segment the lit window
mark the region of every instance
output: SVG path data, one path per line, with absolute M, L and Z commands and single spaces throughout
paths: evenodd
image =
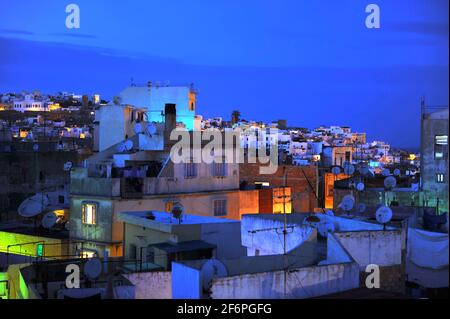
M 435 158 L 438 159 L 443 159 L 447 157 L 448 157 L 448 135 L 439 135 L 435 136 Z
M 97 221 L 97 204 L 93 203 L 83 203 L 82 206 L 82 223 L 84 224 L 95 225 Z
M 227 214 L 227 200 L 222 199 L 220 200 L 214 200 L 214 216 L 226 216 Z
M 436 176 L 436 182 L 439 183 L 444 183 L 444 174 L 440 173 L 437 173 Z
M 213 176 L 218 177 L 225 177 L 227 174 L 227 168 L 225 163 L 215 163 L 214 161 L 213 166 Z
M 95 257 L 95 252 L 91 251 L 84 250 L 80 252 L 80 257 L 83 258 L 91 258 Z
M 446 135 L 437 135 L 435 138 L 435 144 L 438 145 L 448 145 L 448 136 Z

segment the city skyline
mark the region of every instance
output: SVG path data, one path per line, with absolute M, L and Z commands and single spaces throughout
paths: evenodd
M 129 84 L 132 77 L 137 84 L 145 84 L 147 80 L 187 84 L 192 82 L 200 89 L 198 111 L 205 116 L 229 116 L 234 109 L 238 109 L 249 118 L 255 118 L 252 114 L 259 112 L 258 120 L 267 121 L 286 117 L 290 125 L 312 127 L 322 125 L 348 125 L 356 130 L 367 131 L 368 137 L 388 140 L 396 147 L 417 148 L 419 141 L 420 98 L 424 96 L 428 105 L 448 105 L 448 4 L 445 0 L 428 3 L 415 1 L 390 3 L 386 1 L 377 2 L 381 10 L 381 29 L 371 30 L 364 27 L 366 2 L 326 3 L 330 10 L 320 11 L 321 5 L 288 1 L 282 5 L 265 2 L 256 7 L 253 2 L 239 6 L 234 2 L 203 5 L 199 2 L 180 2 L 176 5 L 158 3 L 157 10 L 145 2 L 134 2 L 134 6 L 97 2 L 78 1 L 81 12 L 81 29 L 66 29 L 64 5 L 53 2 L 44 4 L 30 3 L 26 11 L 16 4 L 4 4 L 8 12 L 15 12 L 0 21 L 0 41 L 4 49 L 0 54 L 1 67 L 5 76 L 0 81 L 2 91 L 32 90 L 53 91 L 71 90 L 89 94 L 98 93 L 109 98 Z M 169 10 L 171 24 L 164 23 Z M 39 19 L 30 19 L 31 14 Z M 47 23 L 38 23 L 43 18 Z

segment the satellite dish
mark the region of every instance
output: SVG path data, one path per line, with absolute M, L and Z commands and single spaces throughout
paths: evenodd
M 102 263 L 99 258 L 90 258 L 86 263 L 84 267 L 84 271 L 86 276 L 90 279 L 92 280 L 98 278 L 102 272 Z
M 347 162 L 344 165 L 344 173 L 347 175 L 351 175 L 355 172 L 355 168 L 351 163 Z
M 184 212 L 184 208 L 180 203 L 176 203 L 173 207 L 171 211 L 172 216 L 176 219 L 178 219 L 179 223 L 181 223 L 181 219 Z
M 131 140 L 126 140 L 124 144 L 125 148 L 127 151 L 132 150 L 133 146 L 133 141 Z
M 318 225 L 318 230 L 319 234 L 323 237 L 327 237 L 329 232 L 334 232 L 335 228 L 333 223 L 329 222 L 323 222 Z
M 392 210 L 388 207 L 386 206 L 382 206 L 376 210 L 376 219 L 379 223 L 384 224 L 388 223 L 392 218 L 393 214 Z
M 18 213 L 23 217 L 33 217 L 42 213 L 45 208 L 49 205 L 49 201 L 48 196 L 42 193 L 39 193 L 23 201 L 18 208 Z
M 331 171 L 333 175 L 338 175 L 342 172 L 341 171 L 340 167 L 336 166 L 334 166 Z
M 157 130 L 155 125 L 152 123 L 148 123 L 147 128 L 147 133 L 151 136 L 155 134 L 156 134 Z
M 57 218 L 56 214 L 52 212 L 49 212 L 44 215 L 44 216 L 41 223 L 44 228 L 49 229 L 53 227 L 56 223 L 57 222 Z
M 33 151 L 37 152 L 38 150 L 39 152 L 39 144 L 34 144 L 33 147 Z
M 334 212 L 331 210 L 326 210 L 325 213 L 325 215 L 330 216 L 334 216 Z
M 125 144 L 124 142 L 120 142 L 122 143 L 118 144 L 117 149 L 118 152 L 124 152 L 126 149 Z
M 122 98 L 119 96 L 114 96 L 113 100 L 113 104 L 118 105 L 120 105 L 122 101 Z
M 341 204 L 339 205 L 342 209 L 346 211 L 350 211 L 353 209 L 355 202 L 355 200 L 353 196 L 351 195 L 346 195 L 342 200 Z
M 359 203 L 358 208 L 358 212 L 361 213 L 365 212 L 366 209 L 366 205 L 363 203 Z
M 393 176 L 389 176 L 384 179 L 384 185 L 386 189 L 391 189 L 395 187 L 397 182 L 395 177 Z
M 143 132 L 142 124 L 140 122 L 136 122 L 135 126 L 134 127 L 134 132 L 137 134 L 139 134 Z
M 220 277 L 224 277 L 228 275 L 228 271 L 225 265 L 220 261 L 216 259 L 209 259 L 202 265 L 201 270 L 201 277 L 202 287 L 204 291 L 208 291 L 210 289 L 211 281 L 215 278 Z
M 64 166 L 64 171 L 70 171 L 72 169 L 73 165 L 74 164 L 70 161 L 69 161 L 65 163 Z
M 363 191 L 365 187 L 364 183 L 360 182 L 358 183 L 357 183 L 356 187 L 358 191 L 362 192 Z
M 389 169 L 383 169 L 382 174 L 382 175 L 386 177 L 391 175 L 391 173 Z
M 400 176 L 401 172 L 400 169 L 395 169 L 393 173 L 394 173 L 395 176 Z
M 359 173 L 362 175 L 367 175 L 369 173 L 369 169 L 368 165 L 364 164 L 360 166 L 359 169 Z

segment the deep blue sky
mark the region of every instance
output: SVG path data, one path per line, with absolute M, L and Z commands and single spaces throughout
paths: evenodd
M 448 0 L 336 0 L 332 1 L 300 0 L 279 1 L 247 0 L 157 0 L 136 1 L 85 0 L 5 1 L 0 1 L 0 92 L 39 89 L 49 93 L 62 90 L 88 94 L 99 93 L 108 99 L 128 85 L 132 76 L 137 83 L 145 84 L 147 80 L 185 84 L 194 83 L 199 90 L 198 113 L 208 116 L 220 115 L 229 119 L 232 109 L 240 109 L 244 118 L 257 120 L 288 119 L 288 124 L 309 127 L 321 125 L 349 125 L 359 131 L 366 131 L 370 139 L 382 139 L 396 146 L 413 147 L 419 145 L 419 102 L 422 95 L 433 105 L 448 104 Z M 368 3 L 377 3 L 381 9 L 381 29 L 367 29 L 364 24 L 366 15 L 365 8 Z M 65 26 L 65 6 L 70 3 L 79 4 L 81 12 L 81 28 L 69 30 Z

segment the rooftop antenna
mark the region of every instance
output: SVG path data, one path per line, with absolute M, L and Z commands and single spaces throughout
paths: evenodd
M 393 213 L 391 209 L 389 207 L 385 206 L 382 206 L 378 208 L 376 212 L 376 219 L 379 223 L 383 225 L 383 230 L 386 230 L 386 224 L 392 219 Z

